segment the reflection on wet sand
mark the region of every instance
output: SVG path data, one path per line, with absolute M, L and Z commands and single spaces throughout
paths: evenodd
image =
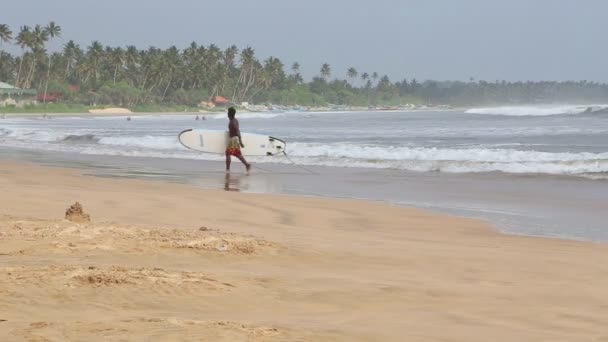
M 234 191 L 239 192 L 240 190 L 240 179 L 237 177 L 231 177 L 231 173 L 226 173 L 225 175 L 224 190 L 229 191 Z

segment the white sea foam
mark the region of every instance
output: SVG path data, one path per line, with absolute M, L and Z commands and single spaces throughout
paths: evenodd
M 123 137 L 117 136 L 99 138 L 99 143 L 103 145 L 109 145 L 118 147 L 146 149 L 165 150 L 171 150 L 180 149 L 181 146 L 177 138 L 172 136 L 146 136 L 141 136 L 135 137 L 129 136 Z
M 511 106 L 499 107 L 477 108 L 467 110 L 465 113 L 470 114 L 504 115 L 507 116 L 540 116 L 574 114 L 580 114 L 589 111 L 594 112 L 608 108 L 608 105 L 580 105 L 558 106 L 544 105 L 546 106 Z
M 287 152 L 298 164 L 309 165 L 393 169 L 428 172 L 491 172 L 561 174 L 575 175 L 595 179 L 605 179 L 608 172 L 608 152 L 602 138 L 608 131 L 604 118 L 600 116 L 593 118 L 567 115 L 547 124 L 538 123 L 530 124 L 528 119 L 511 119 L 506 123 L 488 118 L 485 123 L 476 116 L 471 126 L 455 121 L 444 124 L 439 120 L 405 121 L 397 118 L 394 122 L 384 117 L 373 125 L 334 118 L 330 120 L 324 118 L 317 123 L 301 122 L 302 128 L 281 122 L 262 121 L 248 125 L 270 131 L 283 132 L 287 145 Z M 0 146 L 13 147 L 87 154 L 190 159 L 221 160 L 222 155 L 204 154 L 188 150 L 178 142 L 177 133 L 187 127 L 182 118 L 156 121 L 150 119 L 141 125 L 121 121 L 75 120 L 59 118 L 49 121 L 26 119 L 6 119 L 0 129 Z M 289 163 L 285 157 L 251 158 L 256 163 Z M 267 118 L 293 114 L 267 113 L 239 113 L 242 117 Z M 225 114 L 214 114 L 219 119 L 225 119 Z
M 11 128 L 6 136 L 8 138 L 22 141 L 37 142 L 52 142 L 61 140 L 70 134 L 60 131 L 46 130 L 42 130 L 34 128 Z
M 594 176 L 608 173 L 608 152 L 602 153 L 581 152 L 577 153 L 557 153 L 503 149 L 471 148 L 456 149 L 413 147 L 392 147 L 339 144 L 323 144 L 289 143 L 287 151 L 293 160 L 301 165 L 344 167 L 373 168 L 379 169 L 386 168 L 425 172 L 471 173 L 480 172 L 534 173 L 576 175 L 588 178 L 601 179 Z M 174 137 L 160 136 L 145 136 L 143 137 L 101 137 L 95 145 L 79 143 L 74 145 L 69 140 L 65 143 L 49 143 L 36 146 L 43 149 L 86 154 L 143 157 L 218 160 L 222 159 L 221 155 L 199 153 L 187 150 Z M 279 156 L 251 158 L 255 163 L 290 163 L 287 159 Z M 6 145 L 31 148 L 31 144 L 16 140 Z M 84 139 L 91 139 L 84 136 L 80 136 Z
M 294 143 L 288 145 L 288 152 L 300 162 L 309 165 L 380 168 L 392 168 L 416 171 L 467 172 L 484 172 L 499 171 L 513 173 L 575 174 L 608 172 L 608 153 L 592 153 L 588 152 L 574 153 L 557 153 L 504 149 L 469 148 L 463 149 L 430 148 L 418 147 L 397 147 L 357 146 L 342 144 L 302 144 Z
M 283 113 L 238 113 L 237 116 L 238 119 L 270 119 L 283 116 L 286 115 Z M 208 118 L 216 120 L 227 120 L 227 115 L 224 113 L 220 114 L 201 115 L 207 118 Z
M 292 156 L 313 157 L 349 158 L 367 160 L 391 160 L 454 161 L 501 162 L 505 163 L 516 162 L 541 161 L 545 162 L 556 161 L 572 161 L 608 159 L 608 153 L 591 153 L 587 152 L 577 153 L 557 153 L 503 149 L 472 148 L 462 149 L 431 148 L 421 147 L 399 147 L 367 146 L 343 144 L 314 144 L 292 143 L 287 146 Z

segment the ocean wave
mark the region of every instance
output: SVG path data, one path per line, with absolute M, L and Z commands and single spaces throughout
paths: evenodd
M 352 159 L 334 160 L 322 158 L 300 158 L 294 157 L 293 160 L 298 163 L 304 165 L 313 166 L 317 165 L 335 167 L 354 167 L 359 168 L 394 169 L 421 172 L 469 173 L 500 172 L 518 174 L 543 174 L 579 176 L 592 179 L 605 179 L 603 178 L 592 178 L 592 175 L 608 173 L 608 161 L 551 162 L 512 162 L 510 163 L 438 160 L 434 161 L 424 160 L 389 161 Z
M 26 142 L 33 142 L 37 143 L 44 142 L 54 142 L 61 141 L 69 135 L 64 132 L 61 132 L 49 130 L 39 130 L 34 128 L 26 129 L 14 128 L 8 132 L 5 136 L 7 138 L 13 139 Z
M 64 131 L 48 129 L 28 128 L 21 128 L 15 127 L 11 129 L 4 129 L 4 133 L 0 128 L 0 136 L 24 142 L 37 143 L 78 143 L 96 142 L 98 138 L 95 134 L 90 132 L 95 130 L 82 130 L 69 133 Z
M 123 137 L 117 136 L 99 138 L 99 144 L 120 147 L 162 150 L 176 150 L 182 147 L 176 136 L 152 136 L 148 135 L 146 136 L 140 136 L 136 137 L 128 136 Z
M 239 119 L 269 119 L 283 116 L 286 114 L 282 113 L 237 113 L 236 117 Z M 222 120 L 227 120 L 227 115 L 223 113 L 221 114 L 200 115 L 212 119 L 217 120 L 221 119 Z
M 90 134 L 85 134 L 79 135 L 75 134 L 71 135 L 68 135 L 61 139 L 60 140 L 61 142 L 82 143 L 93 143 L 97 142 L 101 139 L 94 134 L 92 134 L 88 133 Z
M 593 180 L 608 180 L 608 172 L 605 172 L 601 173 L 594 173 L 584 174 L 586 173 L 580 174 L 581 177 Z
M 490 172 L 559 174 L 571 175 L 604 173 L 608 171 L 608 153 L 592 153 L 588 152 L 574 153 L 558 153 L 504 149 L 468 148 L 458 149 L 411 147 L 354 146 L 342 144 L 325 145 L 321 144 L 303 144 L 293 143 L 288 145 L 288 151 L 291 157 L 303 164 L 310 165 L 374 168 L 389 168 L 413 171 L 425 171 L 457 173 Z
M 467 173 L 500 172 L 519 174 L 539 174 L 570 175 L 599 180 L 605 180 L 608 173 L 608 152 L 602 153 L 581 152 L 577 153 L 556 153 L 505 149 L 468 147 L 460 149 L 450 148 L 396 147 L 337 144 L 288 143 L 288 152 L 290 159 L 301 165 L 358 168 L 391 169 L 426 172 Z M 111 155 L 133 157 L 147 157 L 173 159 L 189 159 L 218 161 L 223 159 L 222 155 L 199 153 L 188 150 L 181 146 L 175 137 L 167 136 L 145 136 L 143 137 L 101 137 L 96 144 L 49 143 L 35 145 L 35 149 L 41 149 L 93 155 Z M 292 162 L 281 155 L 272 157 L 253 157 L 248 159 L 255 163 L 271 163 L 288 164 Z M 2 145 L 24 148 L 34 148 L 31 143 L 16 140 L 12 140 Z
M 517 174 L 539 174 L 570 175 L 603 181 L 608 170 L 608 160 L 551 161 L 543 162 L 528 161 L 522 162 L 498 162 L 459 160 L 391 160 L 344 158 L 339 159 L 323 157 L 301 157 L 290 155 L 291 160 L 285 158 L 281 156 L 265 157 L 251 157 L 247 160 L 256 163 L 290 164 L 292 160 L 301 165 L 357 168 L 396 169 L 408 171 L 428 172 L 466 173 L 501 172 Z M 217 161 L 223 160 L 223 156 L 212 154 L 182 152 L 172 153 L 164 151 L 118 150 L 112 150 L 103 152 L 113 155 L 136 157 L 144 157 L 190 159 Z M 80 152 L 86 154 L 99 154 L 101 150 L 89 148 Z
M 409 160 L 432 161 L 462 161 L 485 162 L 500 162 L 504 163 L 515 162 L 541 161 L 546 162 L 557 161 L 608 160 L 608 153 L 593 153 L 589 152 L 573 153 L 558 153 L 507 149 L 473 148 L 458 149 L 427 147 L 395 147 L 365 145 L 302 143 L 289 143 L 288 148 L 289 153 L 294 156 L 309 157 L 348 158 L 367 160 Z
M 591 113 L 601 111 L 608 109 L 608 105 L 581 105 L 559 106 L 552 106 L 549 105 L 545 106 L 511 106 L 499 107 L 477 108 L 467 110 L 465 113 L 470 114 L 502 115 L 509 116 L 538 116 L 561 115 L 569 115 L 587 113 Z

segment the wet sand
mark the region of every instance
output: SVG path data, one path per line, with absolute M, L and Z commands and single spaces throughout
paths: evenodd
M 605 207 L 608 202 L 608 182 L 575 177 L 542 175 L 512 175 L 501 173 L 454 174 L 439 172 L 407 172 L 400 170 L 303 166 L 314 174 L 296 165 L 253 162 L 252 178 L 244 176 L 244 166 L 234 160 L 233 173 L 229 179 L 225 178 L 223 156 L 218 156 L 218 161 L 105 155 L 92 155 L 23 149 L 0 150 L 0 161 L 27 162 L 50 166 L 59 166 L 82 169 L 84 173 L 101 177 L 154 180 L 185 184 L 203 189 L 236 191 L 250 193 L 300 195 L 339 198 L 362 199 L 425 209 L 465 217 L 481 219 L 488 222 L 502 232 L 519 235 L 563 238 L 597 242 L 608 242 Z
M 503 235 L 482 222 L 419 210 L 362 201 L 312 198 L 197 189 L 189 185 L 84 176 L 79 171 L 8 162 L 0 162 L 0 340 L 64 341 L 69 340 L 109 341 L 124 340 L 308 341 L 489 341 L 579 341 L 608 339 L 608 247 L 604 244 Z M 81 202 L 92 222 L 73 222 L 64 220 L 65 209 L 76 201 Z

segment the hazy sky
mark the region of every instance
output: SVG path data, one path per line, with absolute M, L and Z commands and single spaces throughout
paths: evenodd
M 608 30 L 608 1 L 604 0 L 233 0 L 149 0 L 141 1 L 119 0 L 32 0 L 28 1 L 5 1 L 0 7 L 0 23 L 7 23 L 16 33 L 20 25 L 45 24 L 54 19 L 62 28 L 64 42 L 71 39 L 86 47 L 93 40 L 99 40 L 105 45 L 135 45 L 142 49 L 151 45 L 164 48 L 173 44 L 182 49 L 193 40 L 206 45 L 213 43 L 223 48 L 235 43 L 240 48 L 251 45 L 259 57 L 278 56 L 286 65 L 298 60 L 306 78 L 316 75 L 323 61 L 331 64 L 335 76 L 344 77 L 346 68 L 353 66 L 359 70 L 387 74 L 395 81 L 402 78 L 433 79 L 439 80 L 476 78 L 490 80 L 590 80 L 608 82 L 608 46 L 605 41 Z

